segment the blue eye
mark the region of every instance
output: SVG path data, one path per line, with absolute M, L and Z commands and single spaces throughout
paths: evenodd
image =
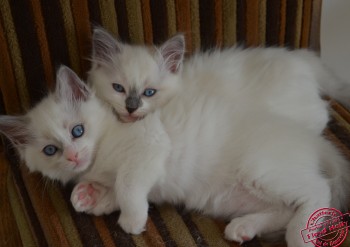
M 152 97 L 157 91 L 158 90 L 154 89 L 148 88 L 150 89 L 145 89 L 144 93 L 142 94 L 147 97 Z
M 53 155 L 57 152 L 58 148 L 56 146 L 52 145 L 48 145 L 44 147 L 43 152 L 46 154 L 44 155 L 51 156 Z
M 115 91 L 122 93 L 126 91 L 125 90 L 123 86 L 117 83 L 113 83 L 112 85 Z
M 83 125 L 79 124 L 79 125 L 74 126 L 71 132 L 71 133 L 74 138 L 78 138 L 82 136 L 84 133 L 84 129 Z

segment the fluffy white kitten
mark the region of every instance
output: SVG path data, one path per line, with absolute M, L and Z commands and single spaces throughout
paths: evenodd
M 289 247 L 314 246 L 310 243 L 304 244 L 299 232 L 305 227 L 308 217 L 314 210 L 324 207 L 346 208 L 349 192 L 349 172 L 346 163 L 331 144 L 320 135 L 328 120 L 327 104 L 320 98 L 320 94 L 331 77 L 314 55 L 306 51 L 288 51 L 278 48 L 241 50 L 236 48 L 199 54 L 182 63 L 184 48 L 183 35 L 176 36 L 159 47 L 132 46 L 120 43 L 102 29 L 95 29 L 93 37 L 93 65 L 89 75 L 89 81 L 96 90 L 98 95 L 112 106 L 122 122 L 134 122 L 159 111 L 162 123 L 171 141 L 172 150 L 165 164 L 165 171 L 148 195 L 149 201 L 160 202 L 184 203 L 188 208 L 199 210 L 210 215 L 232 219 L 224 231 L 228 239 L 242 242 L 262 234 L 286 229 L 286 239 Z M 341 90 L 335 86 L 330 88 L 333 96 L 343 99 Z M 139 233 L 144 225 L 140 225 L 129 232 Z
M 7 136 L 18 150 L 21 158 L 32 172 L 37 171 L 54 180 L 58 180 L 64 183 L 71 181 L 77 182 L 71 196 L 73 205 L 76 210 L 88 212 L 98 215 L 120 209 L 121 213 L 119 222 L 126 232 L 140 232 L 146 220 L 148 207 L 147 196 L 150 190 L 164 173 L 164 165 L 170 150 L 170 143 L 160 124 L 159 118 L 155 113 L 148 116 L 142 121 L 132 124 L 123 124 L 118 121 L 111 108 L 96 98 L 94 93 L 69 68 L 62 66 L 57 73 L 56 90 L 45 98 L 25 115 L 21 116 L 0 116 L 0 131 Z
M 162 108 L 162 115 L 173 115 L 180 105 L 190 109 L 198 98 L 206 95 L 220 97 L 228 103 L 216 107 L 236 107 L 252 109 L 258 107 L 272 113 L 286 117 L 291 120 L 298 122 L 319 133 L 323 130 L 328 120 L 328 114 L 327 103 L 321 99 L 320 94 L 327 94 L 345 103 L 349 103 L 350 85 L 336 80 L 322 64 L 318 57 L 310 51 L 304 50 L 289 51 L 282 48 L 255 48 L 247 49 L 233 48 L 222 50 L 215 50 L 204 53 L 198 53 L 183 62 L 185 44 L 183 35 L 177 35 L 158 47 L 133 46 L 119 42 L 104 30 L 100 28 L 95 28 L 93 36 L 92 68 L 89 72 L 89 82 L 95 88 L 98 95 L 113 106 L 122 122 L 131 122 L 140 119 L 149 113 Z M 189 96 L 193 99 L 184 104 L 180 101 Z M 178 98 L 164 107 L 175 94 Z
M 319 134 L 288 119 L 266 111 L 264 107 L 245 109 L 238 107 L 217 107 L 226 105 L 228 98 L 210 94 L 187 95 L 179 105 L 183 104 L 167 121 L 159 116 L 158 110 L 148 114 L 143 119 L 132 123 L 122 123 L 117 120 L 110 108 L 96 98 L 94 93 L 69 68 L 63 67 L 58 71 L 56 91 L 23 116 L 0 116 L 0 129 L 13 143 L 31 171 L 39 171 L 53 179 L 58 179 L 64 183 L 70 180 L 77 181 L 70 200 L 77 211 L 98 215 L 120 209 L 121 213 L 118 222 L 126 232 L 137 234 L 144 230 L 147 218 L 148 202 L 184 204 L 187 208 L 199 210 L 206 214 L 231 220 L 224 231 L 227 239 L 242 242 L 259 235 L 285 229 L 289 247 L 305 246 L 299 231 L 304 229 L 308 216 L 315 210 L 322 207 L 332 207 L 341 208 L 346 206 L 349 184 L 346 163 L 334 147 Z M 175 67 L 169 66 L 170 72 Z

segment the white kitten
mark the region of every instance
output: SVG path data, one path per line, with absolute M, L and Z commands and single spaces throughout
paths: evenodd
M 314 54 L 305 50 L 288 51 L 281 48 L 255 48 L 247 49 L 233 48 L 196 54 L 183 63 L 183 58 L 185 46 L 183 35 L 178 35 L 169 40 L 159 47 L 133 46 L 119 42 L 101 28 L 96 28 L 93 35 L 93 44 L 92 67 L 89 73 L 89 82 L 96 90 L 99 96 L 113 106 L 122 121 L 127 122 L 136 121 L 156 109 L 161 109 L 175 95 L 191 95 L 194 102 L 199 95 L 208 93 L 222 97 L 227 101 L 225 106 L 230 108 L 236 106 L 249 108 L 262 107 L 268 111 L 286 117 L 320 133 L 328 121 L 328 114 L 327 103 L 321 99 L 320 94 L 325 93 L 348 104 L 350 92 L 350 85 L 336 81 Z M 173 115 L 177 106 L 170 105 L 162 111 L 162 115 Z M 191 108 L 192 102 L 184 107 Z M 177 105 L 178 98 L 172 103 Z
M 158 111 L 148 114 L 141 120 L 131 123 L 118 122 L 110 109 L 96 98 L 93 92 L 69 69 L 63 67 L 58 71 L 56 92 L 50 95 L 24 116 L 0 116 L 0 131 L 7 135 L 18 149 L 21 156 L 32 171 L 39 171 L 48 176 L 63 181 L 74 180 L 78 182 L 73 190 L 71 200 L 76 210 L 98 215 L 120 209 L 121 213 L 118 222 L 126 232 L 137 234 L 144 230 L 147 218 L 148 201 L 155 202 L 183 203 L 188 209 L 196 209 L 215 217 L 222 217 L 231 220 L 225 230 L 225 236 L 231 240 L 242 242 L 259 235 L 285 229 L 289 247 L 305 246 L 299 231 L 304 229 L 308 216 L 315 210 L 322 207 L 334 207 L 341 208 L 346 206 L 349 184 L 349 174 L 345 162 L 332 145 L 318 134 L 288 119 L 269 112 L 263 106 L 254 108 L 224 107 L 228 98 L 202 92 L 195 97 L 188 94 L 179 101 L 177 110 L 172 117 L 160 118 Z
M 94 32 L 93 66 L 89 73 L 89 81 L 97 91 L 98 95 L 112 106 L 122 122 L 133 122 L 160 110 L 162 123 L 171 140 L 172 150 L 166 162 L 165 171 L 148 195 L 149 201 L 160 202 L 184 203 L 188 208 L 199 210 L 207 214 L 232 219 L 225 231 L 226 238 L 240 242 L 250 239 L 255 236 L 287 228 L 286 238 L 289 247 L 314 246 L 310 243 L 305 244 L 300 235 L 309 215 L 318 208 L 333 206 L 339 208 L 346 207 L 349 194 L 349 172 L 346 163 L 331 144 L 320 135 L 328 120 L 327 104 L 320 98 L 320 88 L 329 77 L 316 57 L 307 51 L 292 52 L 277 48 L 240 50 L 234 48 L 223 51 L 215 51 L 196 55 L 183 64 L 184 42 L 182 35 L 176 36 L 158 48 L 150 48 L 121 44 L 103 30 L 97 28 Z M 334 95 L 342 95 L 336 89 Z
M 0 116 L 0 131 L 10 139 L 31 171 L 37 171 L 50 178 L 65 183 L 69 181 L 79 182 L 74 188 L 71 198 L 74 208 L 78 211 L 84 211 L 98 215 L 111 212 L 118 209 L 122 211 L 119 221 L 123 228 L 128 232 L 139 233 L 142 229 L 147 217 L 147 195 L 151 188 L 163 175 L 165 162 L 170 150 L 170 143 L 167 136 L 163 131 L 157 114 L 152 114 L 143 120 L 133 124 L 123 124 L 118 121 L 111 108 L 96 98 L 94 93 L 77 77 L 75 73 L 63 65 L 58 71 L 56 90 L 45 98 L 24 116 Z M 134 215 L 138 221 L 136 231 L 132 225 Z

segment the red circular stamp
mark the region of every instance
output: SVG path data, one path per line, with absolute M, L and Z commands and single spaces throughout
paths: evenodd
M 306 228 L 301 231 L 302 237 L 305 243 L 311 242 L 317 247 L 336 247 L 343 243 L 346 238 L 348 233 L 349 213 L 343 214 L 338 210 L 334 208 L 321 208 L 312 213 L 307 221 Z

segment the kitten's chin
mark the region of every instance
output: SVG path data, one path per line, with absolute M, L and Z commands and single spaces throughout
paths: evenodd
M 124 115 L 119 115 L 118 118 L 120 122 L 126 123 L 130 123 L 135 122 L 144 118 L 146 116 L 140 116 Z
M 80 173 L 85 171 L 90 167 L 91 163 L 92 162 L 87 161 L 83 161 L 78 164 L 74 165 L 73 170 L 75 171 L 73 172 Z

